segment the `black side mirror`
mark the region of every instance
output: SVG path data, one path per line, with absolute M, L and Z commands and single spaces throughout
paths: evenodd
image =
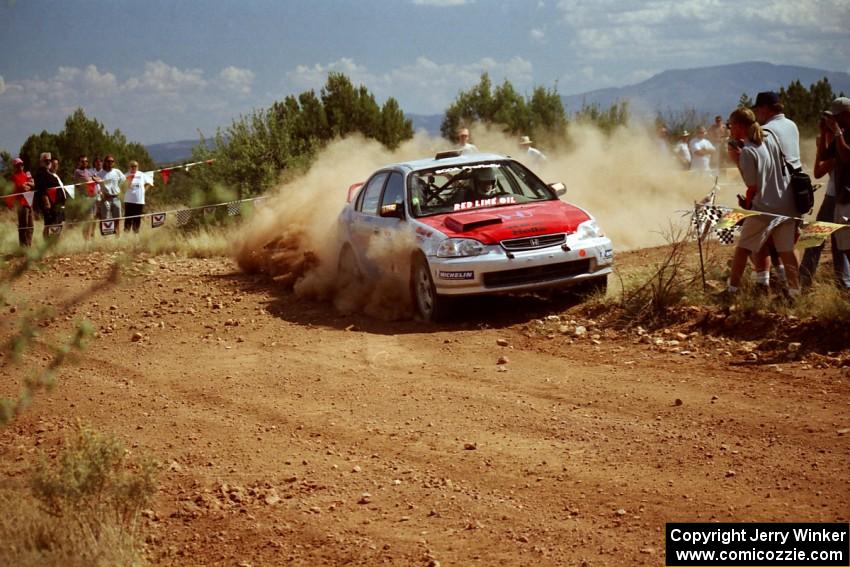
M 388 217 L 402 219 L 404 218 L 404 210 L 403 203 L 394 203 L 382 206 L 380 210 L 380 217 Z
M 549 185 L 549 186 L 555 193 L 559 197 L 565 195 L 567 191 L 565 184 L 561 182 L 557 182 Z

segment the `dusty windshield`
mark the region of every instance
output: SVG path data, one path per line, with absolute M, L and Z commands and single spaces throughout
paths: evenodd
M 523 166 L 514 162 L 483 162 L 461 166 L 441 167 L 415 172 L 408 177 L 408 185 L 412 215 L 419 217 L 458 211 L 494 207 L 556 199 L 552 191 Z

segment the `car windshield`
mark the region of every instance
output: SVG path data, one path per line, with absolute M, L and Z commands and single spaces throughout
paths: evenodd
M 553 191 L 520 163 L 509 161 L 484 162 L 460 166 L 438 167 L 414 172 L 407 177 L 411 208 L 414 218 L 463 210 L 477 209 L 557 199 Z

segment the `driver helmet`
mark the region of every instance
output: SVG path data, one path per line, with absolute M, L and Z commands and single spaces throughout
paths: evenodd
M 477 193 L 483 195 L 491 193 L 496 188 L 496 173 L 494 168 L 490 167 L 482 167 L 473 170 L 473 177 L 475 184 Z

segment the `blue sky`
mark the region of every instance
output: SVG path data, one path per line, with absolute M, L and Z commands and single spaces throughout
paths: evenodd
M 562 95 L 636 83 L 664 70 L 757 60 L 850 72 L 850 1 L 722 0 L 527 0 L 134 0 L 0 0 L 0 147 L 15 153 L 28 135 L 43 130 L 59 132 L 66 117 L 78 106 L 112 130 L 119 127 L 130 140 L 151 143 L 197 138 L 198 129 L 208 136 L 238 116 L 294 93 L 321 87 L 329 70 L 340 71 L 369 88 L 381 101 L 393 95 L 407 113 L 440 114 L 461 90 L 470 87 L 485 70 L 498 82 L 506 78 L 525 93 L 536 85 L 556 86 Z

